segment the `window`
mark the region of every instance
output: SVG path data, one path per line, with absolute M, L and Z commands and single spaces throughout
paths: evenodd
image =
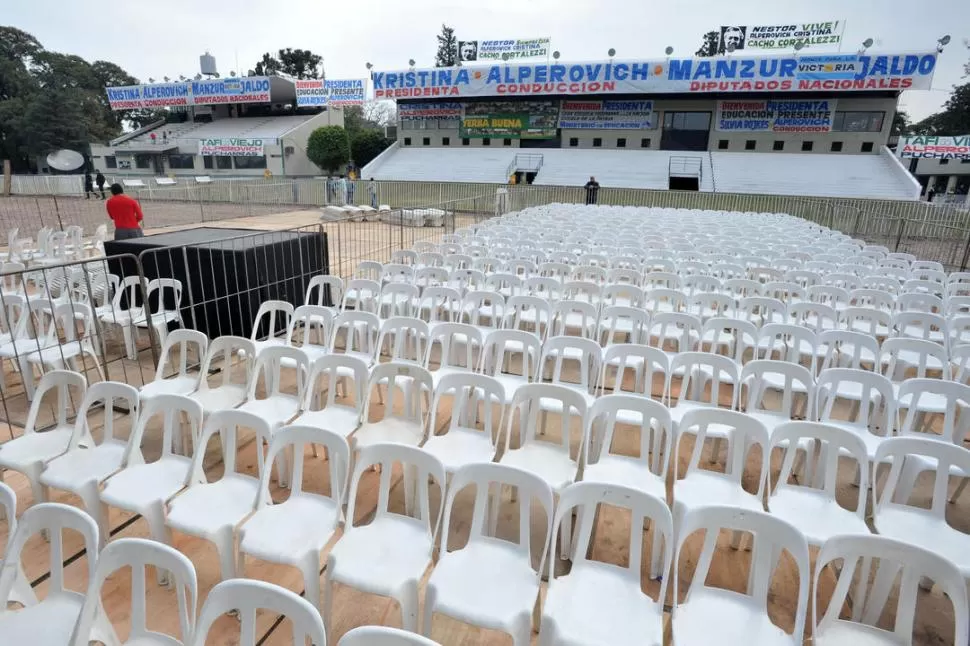
M 409 137 L 405 137 L 404 140 L 404 144 L 405 146 L 409 146 L 412 145 L 412 139 Z
M 459 129 L 459 119 L 443 119 L 438 121 L 438 129 Z
M 416 121 L 411 119 L 401 120 L 401 130 L 411 130 L 416 128 Z
M 217 170 L 228 170 L 232 169 L 232 157 L 226 156 L 215 156 Z
M 773 150 L 776 151 L 783 151 L 784 149 L 784 143 L 786 143 L 782 140 L 777 140 L 773 142 Z
M 470 139 L 468 138 L 462 138 L 462 146 L 469 146 L 470 144 Z
M 949 159 L 940 159 L 939 162 L 940 165 L 945 165 L 949 164 Z
M 491 142 L 491 140 L 487 138 L 483 138 L 485 139 L 482 139 L 482 145 L 485 146 L 490 146 Z
M 205 169 L 212 169 L 214 165 L 213 163 L 213 159 L 215 159 L 211 156 L 203 156 L 203 164 Z
M 574 137 L 569 139 L 569 147 L 578 147 L 578 138 Z
M 108 155 L 104 157 L 105 167 L 114 169 L 117 168 L 117 164 L 116 157 L 112 155 Z
M 803 141 L 802 143 L 801 150 L 804 152 L 811 152 L 813 149 L 813 142 L 811 141 Z
M 756 148 L 756 140 L 746 140 L 745 143 L 745 150 L 755 150 Z
M 727 150 L 729 146 L 729 141 L 723 139 L 718 141 L 718 149 L 721 150 Z
M 873 142 L 863 142 L 861 145 L 861 152 L 865 153 L 869 153 L 873 151 L 874 146 Z
M 188 154 L 173 154 L 168 156 L 169 167 L 172 169 L 190 169 L 194 168 L 194 155 Z
M 430 137 L 423 137 L 422 140 L 422 145 L 425 146 L 430 146 L 431 142 L 431 141 Z
M 421 130 L 432 129 L 436 129 L 437 125 L 436 120 L 419 119 L 415 121 L 415 129 Z
M 961 163 L 964 164 L 970 164 L 970 157 L 969 157 L 961 160 Z M 106 160 L 108 159 L 106 156 Z
M 504 139 L 503 140 L 503 146 L 510 146 L 512 145 L 512 141 L 510 138 L 506 138 Z
M 839 141 L 833 141 L 831 144 L 831 152 L 841 152 L 843 148 L 843 142 Z
M 135 156 L 135 167 L 138 169 L 148 169 L 152 167 L 152 155 L 140 154 Z
M 641 141 L 641 148 L 650 148 L 651 146 L 651 139 L 649 138 L 642 138 Z
M 878 132 L 882 130 L 885 114 L 883 111 L 853 111 L 851 112 L 836 112 L 833 121 L 833 131 L 844 132 Z
M 616 144 L 617 148 L 625 148 L 627 142 L 626 138 L 618 138 Z
M 592 143 L 593 147 L 602 147 L 602 138 L 593 138 L 593 142 Z
M 266 169 L 266 158 L 264 154 L 259 156 L 234 156 L 231 158 L 236 169 Z
M 445 146 L 450 146 L 450 137 L 443 137 L 442 140 L 442 145 Z

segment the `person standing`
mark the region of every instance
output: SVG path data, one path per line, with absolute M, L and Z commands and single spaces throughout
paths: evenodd
M 369 195 L 372 208 L 378 209 L 378 188 L 374 178 L 370 178 L 368 186 Z
M 593 205 L 597 204 L 597 194 L 600 187 L 600 184 L 596 181 L 594 176 L 590 176 L 590 180 L 584 185 L 586 192 L 586 199 L 585 203 L 588 205 Z
M 157 137 L 156 133 L 152 132 L 150 135 L 151 142 L 153 145 L 157 143 Z
M 104 188 L 106 181 L 105 177 L 100 170 L 96 169 L 95 181 L 103 201 L 106 198 Z
M 352 171 L 346 183 L 347 189 L 347 204 L 352 205 L 354 204 L 355 198 L 356 183 L 355 178 Z
M 936 192 L 935 191 L 935 187 L 931 186 L 927 191 L 926 196 L 927 194 L 927 201 L 928 203 L 932 203 L 934 197 Z
M 94 185 L 92 177 L 90 171 L 85 170 L 84 177 L 84 185 L 85 199 L 90 199 L 90 196 L 93 195 L 97 196 L 94 191 Z
M 336 183 L 336 197 L 338 201 L 338 204 L 342 206 L 347 204 L 346 198 L 347 196 L 347 182 L 342 174 L 338 176 Z
M 138 201 L 124 194 L 124 190 L 120 183 L 113 183 L 109 188 L 113 196 L 106 201 L 106 209 L 109 217 L 115 225 L 114 240 L 121 240 L 144 237 L 141 225 L 143 214 Z

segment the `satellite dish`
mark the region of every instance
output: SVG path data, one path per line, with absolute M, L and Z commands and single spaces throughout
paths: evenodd
M 948 34 L 943 36 L 943 37 L 938 40 L 939 44 L 944 46 L 950 43 L 952 37 Z
M 559 59 L 561 55 L 559 51 L 557 50 L 555 51 L 554 51 L 552 55 L 555 60 L 557 60 Z
M 60 171 L 70 171 L 75 170 L 83 166 L 85 162 L 84 158 L 82 154 L 73 150 L 67 149 L 61 149 L 49 154 L 46 159 L 50 167 Z
M 414 67 L 416 63 L 414 59 L 409 59 L 409 65 L 410 67 Z
M 804 48 L 805 45 L 803 41 L 800 41 L 795 43 L 794 48 L 797 52 Z
M 874 43 L 873 39 L 871 38 L 867 38 L 864 42 L 863 40 L 863 45 L 866 49 L 867 48 L 871 47 Z
M 613 47 L 608 50 L 608 54 L 610 57 L 614 57 L 616 53 L 616 51 Z
M 503 52 L 501 56 L 502 60 L 504 61 L 508 61 L 510 56 L 508 52 Z
M 667 46 L 665 50 L 665 54 L 668 56 L 672 55 L 675 49 L 671 46 Z
M 150 77 L 149 78 L 148 80 L 150 84 L 154 84 L 155 83 L 155 79 Z

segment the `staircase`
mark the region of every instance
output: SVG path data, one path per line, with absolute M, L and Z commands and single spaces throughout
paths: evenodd
M 698 156 L 671 156 L 668 162 L 668 188 L 672 190 L 685 190 L 700 191 L 703 171 L 703 159 Z
M 543 164 L 544 159 L 542 154 L 528 153 L 516 153 L 507 168 L 506 177 L 510 177 L 514 174 L 519 173 L 531 174 L 533 179 L 537 175 Z

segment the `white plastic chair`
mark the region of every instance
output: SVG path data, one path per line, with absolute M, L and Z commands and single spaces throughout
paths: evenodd
M 774 429 L 794 418 L 796 414 L 796 395 L 804 398 L 804 410 L 810 414 L 809 409 L 815 399 L 815 381 L 811 372 L 803 366 L 786 361 L 768 360 L 754 360 L 745 365 L 740 374 L 740 380 L 747 392 L 744 411 L 764 424 L 770 435 L 774 434 Z M 767 397 L 768 391 L 781 394 L 780 401 L 773 405 L 777 397 Z
M 429 325 L 420 319 L 408 316 L 394 316 L 383 321 L 379 333 L 377 343 L 378 352 L 386 355 L 393 361 L 418 365 L 423 365 L 426 358 L 430 335 Z
M 247 388 L 246 399 L 236 410 L 258 416 L 269 425 L 270 434 L 262 438 L 267 444 L 276 430 L 298 415 L 303 404 L 306 384 L 305 380 L 311 368 L 307 356 L 300 349 L 287 346 L 269 346 L 259 352 Z M 294 387 L 287 392 L 283 390 L 283 369 L 285 363 L 295 367 Z M 280 456 L 278 464 L 280 486 L 287 486 L 288 465 L 285 453 Z M 265 383 L 264 397 L 258 397 L 257 391 L 260 375 Z
M 150 540 L 139 538 L 121 538 L 107 545 L 98 556 L 96 569 L 88 587 L 84 603 L 68 646 L 88 646 L 90 639 L 95 639 L 95 623 L 112 629 L 105 646 L 123 646 L 104 614 L 101 599 L 102 591 L 107 579 L 128 566 L 131 570 L 131 587 L 130 626 L 128 638 L 124 643 L 148 646 L 181 646 L 191 638 L 195 625 L 198 590 L 195 568 L 187 557 L 172 547 Z M 146 570 L 148 566 L 154 567 L 160 576 L 163 572 L 171 577 L 175 591 L 178 619 L 178 638 L 148 629 L 148 612 L 157 613 L 160 609 L 148 606 L 146 594 Z
M 471 372 L 478 369 L 480 362 L 477 351 L 485 345 L 485 337 L 480 328 L 464 323 L 442 323 L 431 329 L 423 365 L 431 374 L 435 388 L 445 376 L 461 372 Z M 433 350 L 437 346 L 439 350 L 437 367 L 432 371 Z
M 435 388 L 428 428 L 421 445 L 424 450 L 439 459 L 448 475 L 452 474 L 459 468 L 467 464 L 493 461 L 497 451 L 497 442 L 502 430 L 503 415 L 506 394 L 500 382 L 489 376 L 467 372 L 457 372 L 443 376 Z M 439 416 L 444 398 L 450 399 L 447 426 L 440 424 L 444 432 L 439 432 Z M 482 429 L 476 428 L 480 418 Z M 481 407 L 481 419 L 478 413 Z
M 380 284 L 375 280 L 356 278 L 347 282 L 340 308 L 344 312 L 352 310 L 376 314 L 378 309 L 381 290 Z
M 107 479 L 99 496 L 103 504 L 141 515 L 146 519 L 153 540 L 171 545 L 171 536 L 165 523 L 165 503 L 185 487 L 189 475 L 192 459 L 178 454 L 175 450 L 185 426 L 189 427 L 192 449 L 197 451 L 203 416 L 201 405 L 186 396 L 163 394 L 150 399 L 142 405 L 123 458 L 122 469 Z M 161 457 L 146 465 L 142 451 L 147 426 L 158 415 L 162 415 Z
M 143 403 L 155 396 L 162 394 L 187 395 L 196 390 L 199 380 L 199 375 L 189 372 L 190 360 L 190 350 L 194 350 L 197 359 L 200 363 L 208 350 L 208 339 L 202 332 L 188 329 L 179 329 L 170 333 L 163 344 L 154 380 L 139 388 L 139 397 Z M 177 373 L 167 376 L 170 355 L 178 347 Z
M 529 646 L 532 632 L 532 615 L 539 592 L 541 572 L 544 568 L 552 532 L 553 514 L 553 494 L 548 485 L 536 475 L 500 464 L 472 464 L 459 469 L 454 475 L 447 493 L 442 534 L 442 552 L 426 586 L 424 610 L 423 635 L 430 635 L 434 612 L 483 628 L 500 630 L 511 635 L 514 646 Z M 455 501 L 458 494 L 472 485 L 476 488 L 468 541 L 462 548 L 449 549 L 448 541 Z M 517 540 L 498 539 L 496 532 L 502 489 L 507 486 L 516 490 L 520 499 Z M 541 555 L 538 568 L 533 565 L 531 520 L 534 498 L 544 515 Z M 563 524 L 571 523 L 571 519 L 564 519 Z
M 93 580 L 98 559 L 99 535 L 97 523 L 88 515 L 74 507 L 57 503 L 41 503 L 29 508 L 23 515 L 12 539 L 0 575 L 0 635 L 6 644 L 34 644 L 38 646 L 62 646 L 68 644 L 85 601 L 85 593 L 66 588 L 64 559 L 66 558 L 64 530 L 72 530 L 80 534 L 86 553 L 88 582 Z M 46 596 L 36 603 L 17 610 L 8 608 L 19 573 L 18 565 L 22 563 L 27 541 L 38 533 L 50 536 L 49 560 L 47 569 L 50 573 Z M 110 645 L 112 630 L 103 613 L 96 610 L 91 637 Z
M 813 590 L 819 590 L 819 581 L 826 566 L 840 560 L 841 567 L 834 572 L 837 580 L 831 599 L 820 622 L 818 606 L 820 602 L 817 591 L 812 613 L 813 643 L 822 646 L 856 644 L 892 646 L 914 644 L 914 624 L 918 594 L 917 587 L 924 577 L 932 580 L 949 599 L 953 607 L 954 627 L 954 644 L 966 644 L 968 639 L 968 622 L 966 582 L 952 563 L 932 552 L 913 545 L 880 536 L 864 535 L 835 536 L 826 542 L 816 560 Z M 891 587 L 898 575 L 901 580 L 893 614 L 895 618 L 889 631 L 876 625 L 885 611 Z M 862 569 L 852 601 L 854 619 L 842 619 L 841 615 L 861 560 Z M 869 590 L 868 572 L 871 559 L 878 559 L 878 573 Z
M 441 646 L 441 645 L 425 637 L 400 629 L 382 626 L 363 626 L 351 630 L 344 634 L 339 641 L 337 646 Z
M 580 463 L 581 479 L 586 482 L 595 482 L 632 488 L 662 500 L 666 500 L 666 481 L 671 457 L 672 425 L 668 409 L 661 403 L 637 395 L 611 394 L 602 396 L 593 403 L 588 412 L 590 429 L 588 440 L 582 448 Z M 633 425 L 639 435 L 639 456 L 631 456 L 614 451 L 613 442 L 619 431 L 625 436 L 629 431 L 616 429 L 618 423 Z
M 13 540 L 17 527 L 17 502 L 14 490 L 4 483 L 0 481 L 0 520 L 7 518 L 7 539 L 3 551 L 3 555 L 9 555 Z M 22 563 L 16 563 L 14 578 L 11 589 L 9 600 L 26 607 L 37 603 L 37 598 L 24 571 Z M 4 560 L 0 557 L 0 572 L 2 572 Z
M 733 644 L 801 646 L 808 604 L 810 571 L 809 549 L 804 537 L 787 522 L 763 512 L 711 505 L 697 509 L 683 518 L 681 530 L 676 541 L 676 554 L 673 564 L 673 605 L 671 623 L 674 643 L 683 646 L 723 643 Z M 746 594 L 708 585 L 706 581 L 721 529 L 752 533 L 754 537 Z M 772 577 L 782 551 L 787 551 L 793 559 L 796 568 L 798 585 L 795 599 L 794 628 L 791 634 L 772 623 L 767 612 L 768 597 Z M 682 585 L 679 565 L 683 557 L 685 541 L 700 529 L 705 531 L 704 545 L 683 600 L 680 602 L 679 589 Z
M 327 646 L 327 631 L 318 611 L 310 602 L 291 591 L 268 582 L 246 579 L 234 579 L 220 582 L 209 593 L 199 615 L 196 631 L 187 646 L 204 646 L 208 643 L 208 635 L 217 619 L 230 612 L 237 611 L 240 624 L 240 637 L 234 643 L 240 646 L 255 646 L 258 642 L 256 623 L 258 609 L 268 610 L 271 614 L 284 616 L 292 626 L 292 637 L 291 646 L 305 646 L 308 640 L 315 646 Z
M 865 519 L 868 487 L 860 487 L 856 507 L 852 509 L 840 505 L 837 499 L 837 483 L 840 457 L 847 457 L 854 461 L 859 473 L 860 482 L 867 483 L 869 466 L 866 447 L 856 434 L 834 426 L 813 422 L 788 422 L 777 427 L 773 432 L 770 450 L 784 449 L 784 457 L 777 480 L 768 497 L 767 504 L 770 513 L 787 521 L 804 534 L 810 546 L 821 547 L 830 537 L 842 534 L 869 534 Z M 797 483 L 789 481 L 800 456 L 805 462 L 804 474 Z M 806 442 L 811 446 L 808 450 L 803 449 Z
M 856 434 L 866 444 L 868 457 L 872 461 L 879 445 L 892 435 L 895 416 L 895 393 L 888 379 L 876 373 L 848 368 L 830 368 L 821 372 L 816 383 L 816 400 L 813 408 L 815 420 L 842 428 Z M 847 415 L 836 405 L 839 399 L 855 402 Z
M 344 311 L 334 319 L 331 339 L 329 344 L 330 352 L 334 354 L 343 354 L 359 358 L 370 367 L 377 361 L 376 355 L 378 351 L 377 342 L 381 321 L 374 313 L 361 311 Z M 341 336 L 343 332 L 343 346 L 338 345 L 338 340 Z
M 498 462 L 504 465 L 517 467 L 540 477 L 556 495 L 576 479 L 579 466 L 580 453 L 587 440 L 589 429 L 587 400 L 577 390 L 554 384 L 535 383 L 523 386 L 516 391 L 510 407 Z M 546 432 L 540 418 L 549 410 L 557 411 L 560 419 L 558 437 L 551 440 L 540 439 Z M 571 433 L 573 417 L 578 421 L 580 432 L 579 450 L 574 458 L 571 451 Z M 563 559 L 567 558 L 570 541 L 570 525 L 563 526 L 561 552 Z M 517 417 L 519 422 L 519 444 L 515 448 L 510 448 L 513 425 Z
M 368 372 L 366 364 L 356 357 L 337 354 L 322 357 L 313 363 L 307 380 L 300 414 L 291 421 L 293 425 L 325 428 L 346 438 L 359 427 L 368 380 Z M 339 387 L 342 383 L 344 390 L 344 400 L 352 396 L 352 403 L 338 403 Z M 320 381 L 326 379 L 326 400 L 321 402 Z M 347 380 L 351 381 L 352 389 L 348 388 Z
M 397 443 L 418 446 L 424 437 L 428 414 L 428 404 L 434 389 L 432 377 L 425 368 L 407 363 L 391 362 L 377 365 L 372 371 L 366 392 L 360 426 L 350 439 L 352 454 L 363 448 L 376 443 Z M 379 397 L 382 385 L 387 390 L 381 418 L 370 420 L 375 396 Z M 399 394 L 402 404 L 401 410 L 395 411 L 394 402 Z
M 123 422 L 111 414 L 105 414 L 99 440 L 95 440 L 91 433 L 88 416 L 96 405 L 103 402 L 105 411 L 126 410 L 132 425 L 138 417 L 138 396 L 136 388 L 124 383 L 105 381 L 90 386 L 79 408 L 67 452 L 48 462 L 40 477 L 40 483 L 44 486 L 70 492 L 80 497 L 85 509 L 98 524 L 102 540 L 106 540 L 109 533 L 107 514 L 100 501 L 99 490 L 102 483 L 124 466 L 134 434 L 126 440 L 114 437 L 114 425 Z
M 41 378 L 30 407 L 22 436 L 0 443 L 0 478 L 6 469 L 22 473 L 30 483 L 33 504 L 48 501 L 47 486 L 41 483 L 41 473 L 49 461 L 63 454 L 69 449 L 77 421 L 70 420 L 72 411 L 85 412 L 80 406 L 85 400 L 87 382 L 83 375 L 72 371 L 56 370 L 47 373 Z M 55 399 L 54 408 L 56 416 L 52 429 L 37 431 L 40 413 L 49 402 L 44 403 L 48 393 L 52 393 Z
M 149 281 L 146 292 L 148 300 L 146 306 L 142 311 L 142 316 L 134 319 L 132 323 L 135 328 L 146 328 L 150 325 L 155 330 L 161 345 L 165 345 L 168 332 L 168 325 L 176 322 L 179 326 L 183 325 L 181 314 L 182 288 L 181 281 L 171 278 L 158 278 Z M 166 303 L 166 299 L 169 294 L 174 305 L 171 310 Z M 157 300 L 157 306 L 152 309 L 151 304 L 153 300 Z
M 85 356 L 89 357 L 93 366 L 102 380 L 104 376 L 95 345 L 96 338 L 90 306 L 84 303 L 68 302 L 55 306 L 46 334 L 39 342 L 40 348 L 26 355 L 26 363 L 39 365 L 42 369 L 63 369 L 69 367 L 79 372 L 85 371 L 87 365 L 83 360 Z M 81 325 L 81 332 L 76 331 L 79 321 Z
M 294 311 L 292 303 L 280 300 L 269 300 L 261 303 L 254 318 L 250 337 L 256 357 L 264 348 L 287 345 L 287 332 L 290 327 Z
M 211 342 L 200 367 L 197 388 L 189 396 L 202 405 L 205 415 L 221 410 L 234 408 L 244 401 L 246 397 L 248 384 L 256 353 L 255 346 L 251 340 L 235 336 L 220 336 Z M 215 364 L 221 367 L 218 385 L 210 387 L 208 377 Z M 243 355 L 245 359 L 237 360 L 237 355 Z
M 442 496 L 433 510 L 429 490 L 429 477 L 441 488 L 445 487 L 445 470 L 437 459 L 418 448 L 399 444 L 374 444 L 361 450 L 351 479 L 344 534 L 329 553 L 323 586 L 323 615 L 325 624 L 331 625 L 334 583 L 344 584 L 366 593 L 392 597 L 400 604 L 403 628 L 413 632 L 418 632 L 419 583 L 432 563 L 432 555 L 446 497 Z M 365 471 L 376 465 L 380 466 L 380 483 L 377 506 L 371 522 L 358 525 L 356 512 L 361 478 Z M 391 510 L 389 499 L 394 463 L 401 463 L 404 471 L 405 509 L 403 514 Z M 416 514 L 409 513 L 416 504 Z
M 315 608 L 320 608 L 320 555 L 343 520 L 341 504 L 344 499 L 349 459 L 349 447 L 344 437 L 327 429 L 291 425 L 278 430 L 271 441 L 260 483 L 259 493 L 253 508 L 254 514 L 243 523 L 239 530 L 240 565 L 245 555 L 298 568 L 302 573 L 306 598 Z M 302 490 L 304 464 L 306 448 L 318 445 L 325 447 L 328 461 L 330 496 Z M 269 476 L 273 462 L 287 453 L 291 454 L 292 464 L 290 495 L 283 503 L 273 504 L 269 489 Z M 311 461 L 310 466 L 323 466 Z
M 343 300 L 344 286 L 344 282 L 339 276 L 324 275 L 312 276 L 306 290 L 304 302 L 307 305 L 321 306 L 326 307 L 335 313 L 337 308 Z
M 268 441 L 271 431 L 268 423 L 257 416 L 236 410 L 223 410 L 211 414 L 206 421 L 198 447 L 194 454 L 191 469 L 186 481 L 187 489 L 170 501 L 166 521 L 171 529 L 214 542 L 219 555 L 221 577 L 223 581 L 237 576 L 238 568 L 235 555 L 234 529 L 253 509 L 259 490 L 261 477 L 265 468 L 262 451 L 257 451 L 257 478 L 237 471 L 237 453 L 242 427 L 253 429 L 256 433 L 257 447 Z M 220 436 L 223 453 L 224 472 L 221 478 L 213 482 L 208 482 L 203 464 L 207 447 L 212 437 L 216 434 Z
M 298 348 L 305 354 L 311 363 L 323 356 L 329 354 L 329 343 L 332 336 L 333 322 L 335 315 L 332 308 L 314 305 L 303 305 L 295 309 L 287 334 L 287 345 Z M 284 365 L 291 367 L 288 362 L 284 361 Z
M 663 607 L 666 597 L 667 577 L 662 579 L 656 601 L 642 591 L 641 554 L 643 550 L 645 520 L 653 527 L 652 541 L 663 543 L 662 573 L 669 572 L 673 550 L 673 533 L 672 518 L 664 500 L 638 490 L 616 485 L 583 481 L 569 486 L 561 495 L 553 525 L 552 545 L 556 542 L 557 529 L 563 517 L 576 511 L 579 519 L 576 543 L 571 569 L 566 576 L 555 577 L 555 563 L 551 560 L 549 566 L 549 583 L 543 606 L 538 644 L 542 646 L 591 644 L 630 645 L 663 644 Z M 629 555 L 626 566 L 587 559 L 598 505 L 604 504 L 630 511 Z
M 878 469 L 872 470 L 872 484 L 874 492 L 873 525 L 877 533 L 921 547 L 953 562 L 959 569 L 964 579 L 970 578 L 970 535 L 949 524 L 946 518 L 949 475 L 955 473 L 970 474 L 970 450 L 941 441 L 912 436 L 889 438 L 879 446 L 875 458 L 875 464 L 892 463 L 880 492 L 878 485 Z M 908 504 L 918 470 L 912 468 L 911 460 L 916 460 L 919 464 L 936 463 L 930 508 Z
M 140 318 L 144 318 L 144 310 L 147 285 L 138 275 L 122 277 L 120 284 L 115 291 L 110 305 L 98 309 L 97 313 L 103 325 L 117 326 L 121 328 L 128 359 L 135 360 L 137 352 L 134 335 L 134 322 Z
M 498 380 L 503 385 L 507 404 L 511 402 L 516 392 L 520 387 L 533 383 L 538 372 L 539 361 L 543 347 L 539 338 L 534 334 L 518 330 L 497 330 L 487 335 L 481 357 L 481 372 Z M 512 364 L 515 357 L 519 358 L 520 372 L 516 373 Z

